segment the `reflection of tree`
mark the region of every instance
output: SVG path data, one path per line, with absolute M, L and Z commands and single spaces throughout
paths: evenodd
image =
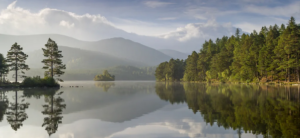
M 0 91 L 0 123 L 3 119 L 3 117 L 7 109 L 8 105 L 8 100 L 6 95 L 4 94 L 7 92 L 3 91 Z
M 8 111 L 6 112 L 7 118 L 7 120 L 13 129 L 16 131 L 23 125 L 23 121 L 25 121 L 28 117 L 25 111 L 29 106 L 29 103 L 24 103 L 25 99 L 22 98 L 24 97 L 20 97 L 21 102 L 18 101 L 18 93 L 19 92 L 15 91 L 15 98 L 14 96 L 15 101 L 14 103 L 10 102 L 8 107 L 7 109 Z
M 95 86 L 101 88 L 103 88 L 103 91 L 107 92 L 112 86 L 115 86 L 115 83 L 113 82 L 95 82 Z
M 42 125 L 43 127 L 46 126 L 45 130 L 46 129 L 49 135 L 51 135 L 56 132 L 58 128 L 58 124 L 61 124 L 63 116 L 62 115 L 62 110 L 66 108 L 66 104 L 63 104 L 64 100 L 60 96 L 63 92 L 58 93 L 55 90 L 45 95 L 45 102 L 48 104 L 43 105 L 44 111 L 42 111 L 43 114 L 48 116 L 44 118 L 44 122 Z
M 215 122 L 218 126 L 222 126 L 225 128 L 232 128 L 241 136 L 241 132 L 250 132 L 256 135 L 262 134 L 265 137 L 282 138 L 293 138 L 300 137 L 300 103 L 299 105 L 300 97 L 300 88 L 294 87 L 265 86 L 251 85 L 210 85 L 195 83 L 183 83 L 185 84 L 168 85 L 156 84 L 156 92 L 160 98 L 174 103 L 185 101 L 193 112 L 200 112 L 206 122 L 207 123 L 213 125 Z M 182 87 L 185 89 L 176 91 L 174 89 L 180 89 Z

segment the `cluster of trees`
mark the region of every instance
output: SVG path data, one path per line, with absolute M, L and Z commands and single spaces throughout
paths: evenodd
M 299 71 L 300 63 L 299 65 L 300 51 L 300 25 L 296 24 L 295 20 L 292 16 L 287 25 L 282 24 L 281 26 L 276 25 L 268 27 L 263 26 L 260 32 L 253 31 L 253 33 L 240 35 L 240 31 L 237 29 L 235 36 L 218 38 L 215 42 L 212 40 L 206 41 L 199 53 L 194 51 L 186 60 L 186 65 L 183 78 L 184 81 L 229 81 L 248 82 L 271 81 L 285 81 L 289 82 L 294 81 L 300 81 Z M 160 80 L 159 76 L 156 77 Z
M 264 138 L 296 138 L 300 137 L 300 87 L 284 86 L 270 86 L 248 85 L 213 85 L 201 83 L 157 83 L 156 88 L 156 94 L 162 99 L 168 101 L 173 104 L 186 103 L 191 110 L 195 113 L 199 112 L 206 123 L 212 126 L 217 125 L 226 129 L 235 129 L 240 136 L 243 131 L 257 135 L 263 135 Z
M 183 78 L 184 74 L 185 67 L 186 65 L 186 61 L 177 59 L 176 60 L 172 58 L 168 63 L 167 61 L 159 64 L 155 71 L 155 74 L 156 80 L 161 81 L 179 81 Z
M 95 76 L 94 81 L 114 81 L 115 80 L 115 76 L 110 74 L 109 73 L 106 69 L 105 71 L 104 69 L 103 74 L 97 75 Z
M 8 52 L 6 59 L 1 53 L 0 56 L 0 78 L 1 82 L 4 82 L 9 83 L 6 79 L 7 75 L 9 71 L 13 71 L 14 72 L 13 77 L 15 79 L 15 83 L 18 83 L 18 78 L 27 78 L 24 71 L 30 69 L 28 65 L 26 64 L 26 60 L 29 56 L 23 52 L 23 48 L 19 45 L 15 43 Z M 43 69 L 46 69 L 45 74 L 44 72 L 45 77 L 50 77 L 48 78 L 54 79 L 54 77 L 60 77 L 60 75 L 64 74 L 65 73 L 61 70 L 66 68 L 66 67 L 62 62 L 61 58 L 63 57 L 61 53 L 62 52 L 58 50 L 58 47 L 55 41 L 54 41 L 49 38 L 48 42 L 45 45 L 46 48 L 42 48 L 45 57 L 46 58 L 42 60 L 42 63 L 44 63 L 44 65 Z M 62 81 L 61 79 L 57 78 L 56 78 L 57 80 Z

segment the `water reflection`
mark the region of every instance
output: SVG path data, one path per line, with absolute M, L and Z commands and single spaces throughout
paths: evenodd
M 115 86 L 115 83 L 113 82 L 95 82 L 95 86 L 103 89 L 103 91 L 108 92 L 108 91 L 111 87 Z
M 211 85 L 196 83 L 166 83 L 144 82 L 90 82 L 85 85 L 77 82 L 73 82 L 59 89 L 27 89 L 15 91 L 11 90 L 7 91 L 0 91 L 0 138 L 5 137 L 22 137 L 26 138 L 37 137 L 41 137 L 46 138 L 50 136 L 53 138 L 70 137 L 99 137 L 103 138 L 128 137 L 188 137 L 231 138 L 235 137 L 252 138 L 258 137 L 259 138 L 291 138 L 300 137 L 300 119 L 299 115 L 300 97 L 300 87 L 245 85 Z M 77 86 L 76 83 L 85 87 L 71 88 L 66 86 Z M 13 121 L 17 123 L 10 123 Z
M 2 122 L 3 118 L 4 115 L 7 109 L 8 105 L 8 100 L 6 95 L 6 91 L 0 91 L 0 122 Z
M 25 102 L 25 98 L 21 96 L 18 96 L 18 91 L 15 91 L 15 96 L 13 97 L 14 101 L 13 102 L 9 102 L 9 105 L 6 112 L 6 116 L 7 120 L 13 129 L 16 131 L 22 126 L 23 126 L 23 122 L 28 118 L 27 114 L 25 110 L 29 107 L 29 103 L 27 103 Z
M 66 108 L 66 104 L 64 104 L 64 99 L 63 99 L 59 96 L 64 92 L 61 92 L 57 93 L 58 89 L 57 91 L 53 91 L 49 93 L 45 94 L 44 99 L 45 97 L 45 103 L 47 103 L 43 105 L 44 111 L 41 112 L 45 115 L 47 115 L 48 116 L 44 118 L 44 122 L 42 125 L 43 127 L 46 126 L 46 129 L 49 135 L 51 135 L 56 132 L 58 128 L 58 124 L 61 124 L 63 116 L 62 115 L 62 110 Z
M 300 137 L 300 87 L 280 86 L 270 86 L 248 85 L 210 85 L 194 83 L 185 83 L 181 84 L 177 83 L 170 83 L 162 84 L 160 83 L 156 85 L 156 94 L 162 99 L 170 102 L 171 103 L 179 103 L 186 102 L 188 106 L 194 113 L 199 112 L 207 124 L 213 125 L 216 123 L 219 127 L 223 127 L 227 129 L 231 128 L 237 131 L 240 137 L 241 136 L 242 130 L 257 135 L 261 134 L 265 137 L 280 138 L 280 137 L 289 138 L 293 138 Z

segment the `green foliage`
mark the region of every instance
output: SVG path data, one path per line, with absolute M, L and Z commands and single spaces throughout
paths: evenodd
M 164 62 L 160 64 L 159 65 L 156 69 L 155 72 L 155 76 L 157 81 L 180 81 L 181 78 L 183 78 L 183 74 L 185 66 L 185 61 L 177 59 L 175 61 L 172 57 L 169 62 Z
M 104 69 L 103 74 L 99 75 L 96 75 L 94 79 L 94 81 L 114 81 L 115 80 L 115 76 L 110 74 L 109 74 L 107 70 L 105 70 Z
M 45 69 L 46 69 L 45 74 L 44 72 L 45 77 L 50 77 L 54 78 L 55 76 L 59 77 L 65 73 L 65 72 L 61 70 L 66 69 L 66 65 L 63 64 L 61 58 L 63 58 L 63 57 L 61 53 L 63 51 L 59 51 L 56 42 L 52 40 L 49 38 L 48 42 L 45 45 L 46 49 L 42 48 L 42 49 L 44 53 L 44 57 L 45 55 L 46 59 L 42 60 L 42 64 L 43 63 L 46 65 L 42 68 Z M 63 81 L 61 79 L 57 78 L 59 81 Z
M 15 45 L 14 43 L 9 51 L 8 50 L 7 56 L 7 60 L 6 60 L 8 64 L 6 65 L 9 67 L 9 71 L 14 71 L 15 73 L 14 75 L 15 79 L 15 83 L 19 82 L 18 81 L 18 71 L 21 71 L 21 74 L 24 74 L 23 70 L 29 70 L 28 64 L 27 66 L 25 63 L 25 62 L 28 57 L 28 55 L 27 55 L 23 52 L 23 48 L 19 45 L 16 42 Z M 21 78 L 23 78 L 27 76 L 21 75 Z
M 192 81 L 206 81 L 217 80 L 222 82 L 227 81 L 243 82 L 274 81 L 275 79 L 278 81 L 296 81 L 300 82 L 300 26 L 296 24 L 295 20 L 292 16 L 288 23 L 287 27 L 284 25 L 279 26 L 275 25 L 268 28 L 266 26 L 262 27 L 258 34 L 255 30 L 250 34 L 240 34 L 240 32 L 237 28 L 235 35 L 230 37 L 224 37 L 220 39 L 205 41 L 199 53 L 193 51 L 191 55 L 189 55 L 186 61 L 186 65 L 184 71 L 184 77 L 177 80 Z M 162 63 L 158 68 L 156 77 L 159 81 L 167 75 L 162 73 L 166 63 Z M 170 72 L 168 76 L 173 75 Z
M 23 81 L 21 85 L 21 86 L 26 87 L 57 87 L 61 86 L 55 81 L 56 80 L 50 77 L 41 78 L 38 76 L 34 77 L 26 77 Z

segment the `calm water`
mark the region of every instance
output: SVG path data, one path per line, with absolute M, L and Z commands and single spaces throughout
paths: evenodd
M 171 83 L 141 82 L 65 82 L 62 89 L 35 89 L 13 90 L 0 90 L 0 138 L 47 138 L 50 134 L 52 138 L 173 138 L 272 138 L 300 138 L 300 87 L 296 86 L 289 87 L 249 85 L 211 85 L 195 83 Z M 69 87 L 79 85 L 79 88 Z

